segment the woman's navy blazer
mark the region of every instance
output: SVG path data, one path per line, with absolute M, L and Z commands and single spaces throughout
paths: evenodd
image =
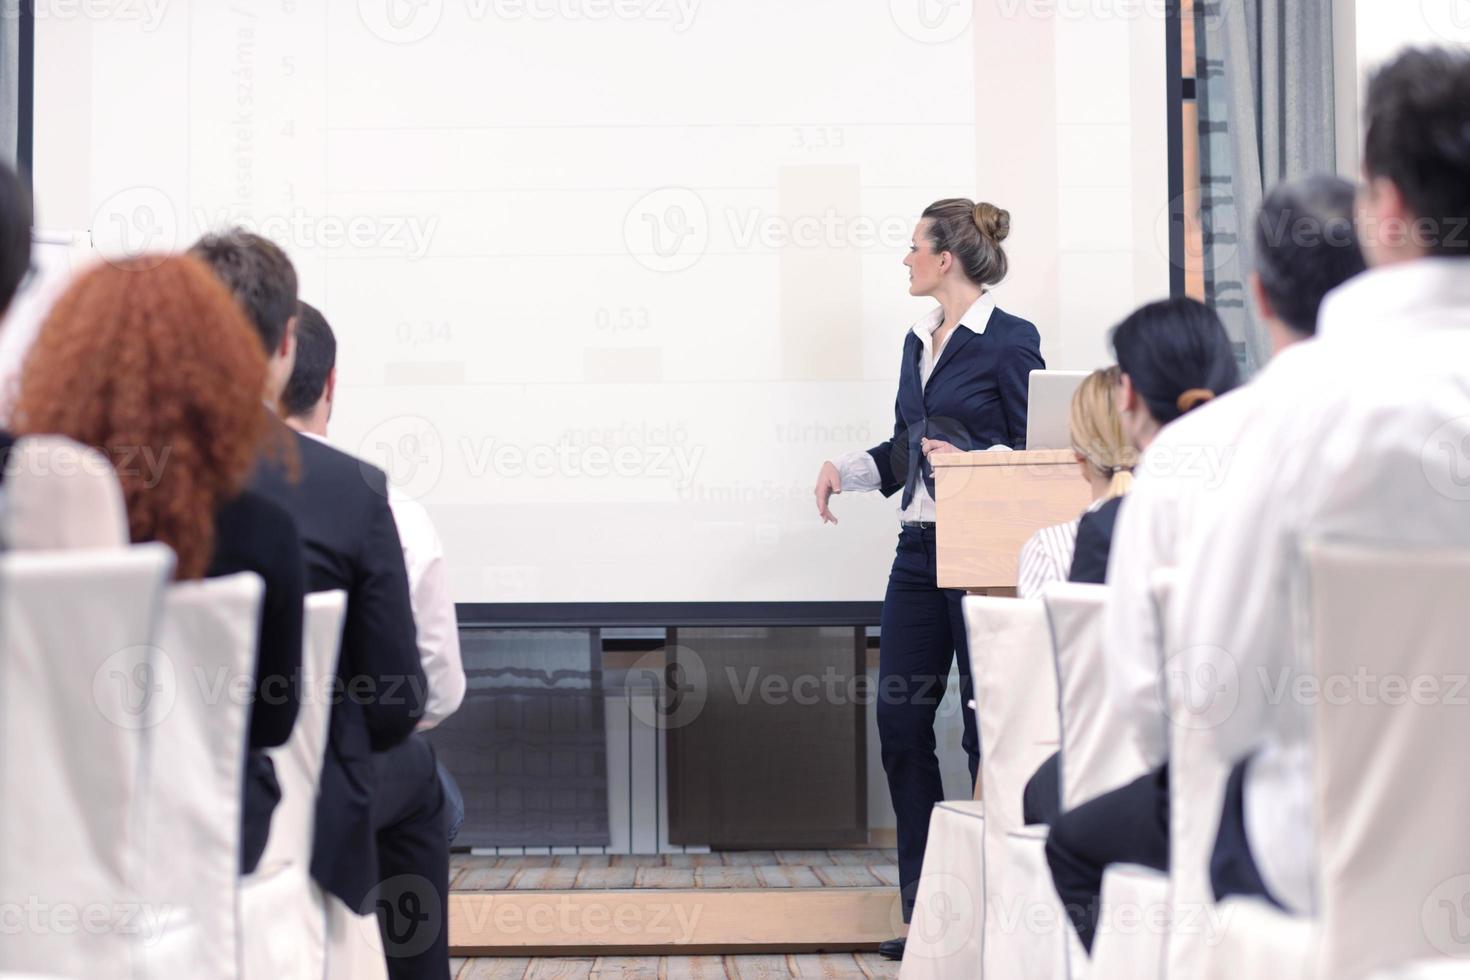
M 922 343 L 912 330 L 906 335 L 892 438 L 868 451 L 877 465 L 884 497 L 903 489 L 902 507 L 908 507 L 921 474 L 930 495 L 934 496 L 933 473 L 919 448 L 922 437 L 945 440 L 961 450 L 986 449 L 999 443 L 1018 450 L 1025 447 L 1029 373 L 1046 367 L 1039 348 L 1039 332 L 1033 324 L 995 308 L 982 334 L 961 324 L 953 330 L 925 387 L 921 378 Z

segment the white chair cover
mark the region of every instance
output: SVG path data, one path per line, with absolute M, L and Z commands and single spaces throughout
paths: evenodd
M 1172 980 L 1203 980 L 1221 932 L 1228 924 L 1220 917 L 1210 878 L 1210 863 L 1216 840 L 1229 764 L 1213 750 L 1206 733 L 1193 725 L 1195 717 L 1183 703 L 1192 692 L 1167 665 L 1179 648 L 1170 621 L 1170 603 L 1178 576 L 1172 568 L 1156 570 L 1151 581 L 1159 624 L 1164 687 L 1161 693 L 1169 704 L 1171 864 L 1170 875 L 1171 930 L 1168 937 L 1166 974 Z
M 1155 870 L 1135 865 L 1112 865 L 1105 871 L 1101 891 L 1101 913 L 1090 964 L 1086 972 L 1087 980 L 1146 980 L 1162 976 L 1166 938 L 1168 933 L 1170 913 L 1167 875 Z M 1241 974 L 1252 978 L 1272 976 L 1267 974 Z
M 986 804 L 984 833 L 985 851 L 984 975 L 991 980 L 1023 976 L 1018 970 L 1022 959 L 1042 954 L 1023 951 L 1036 937 L 1014 924 L 1026 896 L 1036 893 L 1036 881 L 1009 879 L 1006 873 L 1016 867 L 1008 858 L 1009 835 L 1024 826 L 1023 794 L 1026 783 L 1058 746 L 1056 675 L 1048 657 L 1049 639 L 1044 608 L 1039 600 L 967 596 L 964 605 L 976 698 L 977 723 L 981 747 L 980 783 Z
M 12 448 L 4 484 L 4 503 L 0 510 L 0 539 L 12 550 L 64 550 L 128 546 L 131 537 L 121 489 L 111 462 L 97 451 L 60 436 L 29 436 L 20 438 Z M 142 458 L 127 465 L 146 465 Z M 147 465 L 158 465 L 157 461 L 147 460 Z
M 1309 542 L 1304 545 L 1311 643 L 1322 695 L 1312 713 L 1315 732 L 1315 791 L 1320 907 L 1320 976 L 1343 980 L 1366 977 L 1377 969 L 1423 957 L 1470 955 L 1470 838 L 1461 819 L 1470 809 L 1470 780 L 1464 779 L 1464 750 L 1470 743 L 1470 710 L 1467 706 L 1465 641 L 1470 631 L 1470 550 L 1403 550 L 1346 543 Z
M 169 980 L 183 976 L 224 980 L 239 976 L 236 897 L 240 846 L 241 794 L 263 584 L 258 574 L 247 572 L 225 577 L 173 585 L 168 589 L 152 666 L 163 693 L 153 703 L 144 732 L 143 867 L 141 882 L 144 900 L 165 911 L 163 934 L 144 948 L 142 977 Z
M 1101 640 L 1101 615 L 1107 592 L 1106 586 L 1054 582 L 1042 594 L 1050 627 L 1060 701 L 1061 766 L 1060 771 L 1062 808 L 1069 809 L 1141 776 L 1147 768 L 1134 740 L 1109 700 Z
M 1008 939 L 1002 944 L 1013 959 L 986 975 L 991 980 L 997 975 L 1024 978 L 1028 980 L 1064 980 L 1068 977 L 1069 941 L 1076 941 L 1077 953 L 1082 952 L 1054 886 L 1045 854 L 1048 827 L 1034 824 L 1008 834 L 1004 851 L 1005 866 L 1000 877 L 1006 883 L 1006 895 L 992 897 L 990 915 L 1002 916 L 997 926 Z M 993 947 L 987 937 L 987 953 Z
M 1274 980 L 1308 980 L 1314 976 L 1313 965 L 1317 928 L 1313 919 L 1288 915 L 1262 900 L 1232 897 L 1219 904 L 1216 910 L 1222 930 L 1208 957 L 1205 975 L 1208 980 L 1240 980 L 1245 977 L 1270 977 Z
M 901 980 L 975 980 L 982 975 L 982 931 L 986 908 L 986 866 L 985 862 L 986 804 L 979 801 L 946 801 L 933 809 L 921 876 L 900 973 Z
M 241 882 L 241 923 L 243 974 L 247 980 L 321 980 L 325 973 L 327 915 L 320 890 L 314 885 L 310 873 L 317 796 L 328 731 L 330 686 L 336 674 L 346 601 L 345 591 L 313 593 L 306 597 L 302 675 L 302 703 L 288 743 L 270 752 L 283 796 L 273 815 L 269 841 L 256 871 Z
M 29 921 L 26 929 L 0 939 L 0 970 L 133 980 L 136 948 L 151 936 L 153 910 L 140 907 L 137 880 L 139 854 L 134 817 L 139 795 L 143 717 L 157 688 L 149 672 L 149 645 L 153 642 L 164 586 L 173 569 L 173 553 L 156 544 L 107 550 L 0 555 L 0 906 L 20 909 Z
M 977 724 L 981 748 L 980 778 L 989 839 L 1000 841 L 1006 833 L 1024 826 L 1022 796 L 1026 782 L 1057 747 L 1056 680 L 1047 658 L 1048 640 L 1044 609 L 1038 600 L 968 596 L 963 601 L 976 699 Z

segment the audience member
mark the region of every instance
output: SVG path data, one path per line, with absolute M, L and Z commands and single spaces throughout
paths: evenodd
M 1112 336 L 1121 376 L 1117 396 L 1122 427 L 1130 444 L 1141 453 L 1164 426 L 1238 384 L 1238 373 L 1228 340 L 1214 312 L 1196 301 L 1182 298 L 1158 302 L 1141 308 L 1116 328 Z M 1080 520 L 1069 581 L 1104 583 L 1114 528 L 1124 497 L 1113 497 Z
M 1177 567 L 1185 541 L 1202 522 L 1201 512 L 1231 490 L 1227 478 L 1247 415 L 1255 408 L 1261 387 L 1250 383 L 1167 426 L 1147 447 L 1134 493 L 1118 519 L 1107 575 L 1110 591 L 1104 614 L 1104 639 L 1110 697 L 1131 731 L 1147 764 L 1158 767 L 1167 759 L 1167 721 L 1160 698 L 1161 649 L 1150 583 L 1155 569 Z M 1256 222 L 1253 272 L 1249 279 L 1258 314 L 1277 353 L 1315 334 L 1318 308 L 1329 292 L 1366 268 L 1354 226 L 1354 187 L 1340 178 L 1320 176 L 1278 186 L 1266 197 Z
M 288 740 L 298 709 L 297 676 L 301 660 L 304 577 L 300 540 L 291 516 L 261 495 L 242 489 L 266 431 L 258 400 L 267 369 L 250 328 L 230 296 L 203 264 L 191 258 L 149 256 L 116 265 L 97 265 L 63 293 L 43 325 L 27 361 L 15 417 L 21 432 L 63 435 L 98 450 L 115 461 L 133 542 L 162 541 L 177 554 L 175 578 L 187 580 L 246 571 L 259 573 L 265 585 L 257 647 L 255 695 L 251 709 L 243 806 L 241 867 L 252 871 L 264 847 L 280 791 L 266 749 Z
M 1216 893 L 1261 895 L 1295 912 L 1315 911 L 1310 707 L 1299 698 L 1273 696 L 1271 684 L 1304 668 L 1292 600 L 1303 540 L 1319 536 L 1369 539 L 1407 546 L 1470 547 L 1464 500 L 1464 448 L 1470 441 L 1470 51 L 1446 49 L 1408 51 L 1381 69 L 1367 87 L 1364 180 L 1358 207 L 1359 234 L 1371 270 L 1330 294 L 1320 308 L 1317 342 L 1298 345 L 1277 358 L 1252 387 L 1258 388 L 1217 514 L 1188 544 L 1181 565 L 1178 670 L 1188 678 L 1210 671 L 1233 685 L 1233 711 L 1208 715 L 1206 730 L 1222 757 L 1238 763 L 1227 788 L 1212 872 Z
M 460 652 L 457 619 L 441 540 L 424 506 L 391 484 L 388 501 L 401 539 L 419 651 L 428 686 L 426 706 L 417 730 L 424 731 L 434 727 L 458 710 L 465 694 L 466 682 Z M 295 364 L 281 401 L 287 424 L 302 434 L 325 441 L 337 389 L 336 338 L 330 326 L 318 309 L 303 301 L 297 329 Z M 438 770 L 447 798 L 449 839 L 451 844 L 463 820 L 463 803 L 459 788 L 441 762 Z
M 1129 442 L 1142 453 L 1133 492 L 1082 518 L 1072 579 L 1079 581 L 1078 567 L 1105 569 L 1120 501 L 1125 514 L 1148 476 L 1149 448 L 1165 427 L 1237 385 L 1238 371 L 1225 329 L 1213 311 L 1192 299 L 1174 299 L 1143 306 L 1115 329 L 1112 338 L 1120 372 L 1117 397 L 1122 427 Z M 1052 819 L 1046 850 L 1057 890 L 1086 948 L 1090 950 L 1097 926 L 1098 900 L 1103 868 L 1114 862 L 1131 862 L 1162 869 L 1167 867 L 1167 767 L 1163 767 Z M 1045 793 L 1053 811 L 1060 809 L 1055 775 Z M 1098 583 L 1104 577 L 1100 571 L 1080 578 Z M 1089 544 L 1089 518 L 1104 518 L 1096 522 Z
M 1070 405 L 1070 436 L 1073 453 L 1083 479 L 1088 481 L 1093 501 L 1085 513 L 1094 512 L 1108 501 L 1123 496 L 1131 486 L 1135 451 L 1124 439 L 1114 399 L 1119 373 L 1116 365 L 1092 372 L 1077 388 Z M 1048 583 L 1067 580 L 1073 559 L 1080 517 L 1068 522 L 1040 529 L 1027 540 L 1020 551 L 1017 590 L 1019 598 L 1038 597 Z
M 294 443 L 300 474 L 267 458 L 260 461 L 249 485 L 295 516 L 304 545 L 310 590 L 342 589 L 349 594 L 338 668 L 339 694 L 332 705 L 317 811 L 311 873 L 322 887 L 358 912 L 377 910 L 393 979 L 448 976 L 447 929 L 448 854 L 443 796 L 432 748 L 413 732 L 423 713 L 427 688 L 420 660 L 401 545 L 388 502 L 384 471 L 272 421 Z M 296 272 L 286 255 L 268 239 L 235 229 L 203 238 L 190 250 L 210 265 L 244 308 L 271 363 L 265 399 L 274 407 L 291 373 L 298 308 Z M 401 904 L 415 904 L 426 915 L 403 922 L 395 918 Z

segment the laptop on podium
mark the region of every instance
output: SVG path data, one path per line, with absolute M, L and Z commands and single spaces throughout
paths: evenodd
M 1079 385 L 1091 372 L 1058 370 L 1034 370 L 1029 374 L 1026 448 L 1030 450 L 1043 449 L 1068 449 L 1071 445 L 1069 417 L 1072 398 Z

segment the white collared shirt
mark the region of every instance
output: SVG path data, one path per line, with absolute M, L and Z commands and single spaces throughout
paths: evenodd
M 926 387 L 938 360 L 959 326 L 964 326 L 977 334 L 984 334 L 996 306 L 993 296 L 987 291 L 980 295 L 936 350 L 932 336 L 943 323 L 943 308 L 937 307 L 914 324 L 911 329 L 921 344 L 920 377 L 922 386 Z M 842 491 L 870 491 L 881 488 L 881 479 L 877 465 L 870 453 L 864 450 L 858 450 L 844 455 L 834 462 L 840 476 Z M 900 494 L 900 521 L 936 521 L 936 507 L 925 482 L 921 477 L 908 507 L 903 509 Z
M 1218 513 L 1186 545 L 1172 631 L 1181 638 L 1179 667 L 1188 677 L 1220 677 L 1234 705 L 1207 704 L 1201 712 L 1217 751 L 1233 761 L 1259 749 L 1247 773 L 1245 808 L 1247 839 L 1266 885 L 1288 907 L 1307 913 L 1316 909 L 1309 704 L 1281 692 L 1297 671 L 1310 668 L 1295 625 L 1297 609 L 1292 597 L 1304 538 L 1340 536 L 1403 545 L 1470 546 L 1470 504 L 1465 484 L 1463 449 L 1470 439 L 1470 260 L 1430 258 L 1368 272 L 1330 294 L 1321 311 L 1318 337 L 1282 352 L 1255 383 L 1257 403 L 1246 418 Z
M 1199 407 L 1164 427 L 1140 458 L 1134 472 L 1134 484 L 1117 516 L 1106 574 L 1108 592 L 1103 613 L 1102 638 L 1109 699 L 1131 733 L 1150 769 L 1159 767 L 1168 757 L 1168 722 L 1160 686 L 1163 657 L 1150 580 L 1154 570 L 1177 567 L 1184 544 L 1221 493 L 1229 490 L 1227 479 L 1241 429 L 1256 400 L 1256 386 L 1248 384 Z
M 1081 515 L 1071 521 L 1038 529 L 1023 545 L 1018 557 L 1017 598 L 1038 598 L 1049 583 L 1068 581 L 1075 553 L 1076 541 L 1081 519 Z M 1083 514 L 1096 512 L 1111 498 L 1105 496 L 1092 502 Z
M 388 502 L 399 534 L 407 575 L 411 605 L 416 627 L 416 640 L 428 688 L 424 715 L 417 725 L 419 732 L 432 728 L 453 714 L 461 705 L 466 689 L 454 602 L 449 583 L 442 542 L 425 508 L 390 483 Z M 302 432 L 306 436 L 330 444 L 328 440 L 312 433 Z

